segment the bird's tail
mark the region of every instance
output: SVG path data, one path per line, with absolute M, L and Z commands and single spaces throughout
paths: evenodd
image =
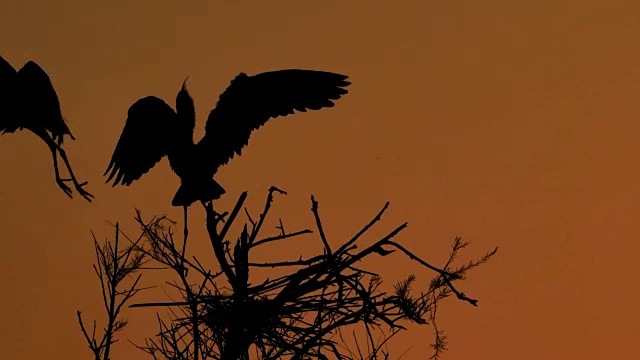
M 172 201 L 172 206 L 188 206 L 197 201 L 201 201 L 206 202 L 220 198 L 225 192 L 225 190 L 219 183 L 212 179 L 209 179 L 205 181 L 183 181 L 176 193 Z

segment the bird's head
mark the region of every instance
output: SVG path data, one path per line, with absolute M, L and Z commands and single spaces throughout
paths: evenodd
M 181 90 L 178 92 L 176 100 L 176 107 L 178 107 L 182 104 L 183 105 L 189 102 L 193 103 L 193 102 L 186 87 L 186 83 L 188 79 L 188 76 L 184 81 L 182 85 Z
M 182 85 L 181 91 L 187 92 L 186 85 L 187 79 L 188 81 L 188 76 L 187 76 L 184 81 Z
M 193 100 L 189 94 L 186 85 L 187 77 L 184 81 L 181 89 L 178 93 L 176 99 L 176 110 L 177 114 L 181 121 L 188 122 L 190 128 L 195 127 L 195 109 L 194 105 Z

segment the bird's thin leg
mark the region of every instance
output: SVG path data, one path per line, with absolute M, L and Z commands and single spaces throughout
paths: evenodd
M 87 201 L 91 202 L 91 200 L 94 196 L 82 188 L 89 183 L 88 182 L 78 183 L 78 182 L 74 174 L 65 152 L 60 146 L 57 146 L 57 150 L 59 151 L 61 157 L 65 163 L 72 181 L 74 184 L 75 188 L 81 196 L 85 198 Z
M 82 197 L 90 201 L 93 196 L 82 188 L 88 183 L 86 182 L 79 184 L 76 179 L 66 155 L 66 154 L 59 144 L 54 141 L 46 131 L 44 132 L 35 132 L 39 137 L 44 140 L 51 150 L 53 157 L 56 180 L 61 189 L 70 197 L 72 197 L 70 188 L 63 183 L 70 180 L 71 180 Z M 71 179 L 64 179 L 60 178 L 57 157 L 57 153 L 59 153 L 67 168 Z
M 186 258 L 185 257 L 186 250 L 186 246 L 188 235 L 188 227 L 187 222 L 188 216 L 188 206 L 183 206 L 184 212 L 184 236 L 182 252 L 182 259 Z
M 184 234 L 185 242 L 188 235 L 188 206 L 183 206 L 184 210 Z
M 64 180 L 60 177 L 57 158 L 57 149 L 54 144 L 47 142 L 51 151 L 53 158 L 53 163 L 56 181 L 58 185 L 63 191 L 66 195 L 72 198 L 72 192 L 71 188 L 67 186 L 64 182 Z

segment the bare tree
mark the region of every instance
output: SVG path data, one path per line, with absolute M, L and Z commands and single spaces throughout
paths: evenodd
M 313 232 L 310 228 L 288 233 L 280 220 L 277 234 L 263 237 L 261 231 L 272 204 L 275 193 L 287 194 L 276 187 L 270 188 L 264 208 L 257 219 L 253 219 L 245 207 L 247 221 L 234 242 L 229 241 L 229 230 L 243 208 L 247 193 L 242 194 L 231 212 L 220 214 L 214 211 L 211 203 L 205 205 L 209 239 L 219 266 L 218 272 L 205 268 L 197 258 L 186 256 L 186 237 L 181 244 L 176 243 L 172 229 L 175 223 L 165 217 L 156 217 L 146 223 L 139 212 L 136 218 L 142 229 L 143 242 L 135 242 L 140 258 L 147 258 L 171 270 L 178 278 L 170 284 L 180 293 L 181 300 L 130 305 L 134 307 L 153 306 L 169 308 L 171 312 L 169 321 L 158 316 L 159 332 L 139 347 L 157 359 L 219 359 L 224 360 L 249 359 L 250 350 L 256 359 L 385 359 L 389 357 L 387 342 L 405 328 L 405 323 L 430 324 L 435 330 L 433 358 L 437 359 L 446 346 L 446 337 L 436 324 L 436 313 L 438 302 L 452 295 L 477 307 L 477 300 L 470 298 L 454 286 L 454 282 L 465 279 L 467 271 L 486 262 L 496 253 L 497 247 L 477 260 L 455 267 L 453 263 L 460 251 L 469 244 L 458 238 L 454 239 L 448 261 L 440 269 L 423 260 L 394 239 L 408 224 L 401 224 L 371 245 L 358 249 L 359 240 L 379 221 L 390 204 L 385 204 L 378 214 L 355 235 L 334 249 L 326 238 L 316 200 L 311 196 L 311 210 L 314 217 L 322 253 L 309 258 L 300 258 L 287 261 L 258 263 L 250 261 L 251 250 L 268 243 L 281 242 Z M 395 250 L 435 273 L 435 277 L 419 292 L 413 291 L 417 281 L 413 274 L 394 286 L 391 292 L 382 291 L 382 277 L 374 272 L 357 267 L 361 261 L 371 256 L 387 256 Z M 278 269 L 285 273 L 253 285 L 249 275 L 258 268 Z M 363 334 L 350 341 L 345 338 L 345 331 L 359 327 Z
M 119 224 L 115 224 L 115 236 L 113 242 L 106 241 L 101 247 L 94 235 L 93 237 L 97 263 L 93 267 L 100 282 L 104 308 L 107 314 L 107 323 L 99 340 L 96 334 L 96 320 L 93 324 L 93 329 L 90 335 L 84 324 L 81 311 L 77 311 L 77 317 L 81 329 L 95 360 L 110 360 L 111 345 L 118 341 L 114 336 L 127 325 L 127 320 L 119 316 L 124 305 L 141 290 L 138 286 L 141 274 L 137 276 L 130 286 L 122 288 L 125 281 L 145 264 L 145 254 L 136 250 L 142 237 L 121 249 Z

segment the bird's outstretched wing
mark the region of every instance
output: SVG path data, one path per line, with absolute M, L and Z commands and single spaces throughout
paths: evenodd
M 262 73 L 252 76 L 241 73 L 233 80 L 228 88 L 222 93 L 216 106 L 209 114 L 206 125 L 206 134 L 198 144 L 209 159 L 207 163 L 212 166 L 213 172 L 233 158 L 234 154 L 241 155 L 241 149 L 247 145 L 252 131 L 262 126 L 271 118 L 293 114 L 295 110 L 304 112 L 308 109 L 317 110 L 327 107 L 333 107 L 335 101 L 348 92 L 345 88 L 351 83 L 346 80 L 348 76 L 329 72 L 309 70 L 290 69 Z
M 50 78 L 42 68 L 33 61 L 28 61 L 18 72 L 18 85 L 20 89 L 21 105 L 26 112 L 25 114 L 24 125 L 30 124 L 31 126 L 43 127 L 51 133 L 53 140 L 61 144 L 65 134 L 75 140 L 62 116 L 58 97 L 52 84 Z
M 15 131 L 18 127 L 17 122 L 16 96 L 15 95 L 17 90 L 16 88 L 17 72 L 5 59 L 0 56 L 0 132 L 6 132 L 10 133 Z
M 139 100 L 128 109 L 128 116 L 124 128 L 115 149 L 110 163 L 104 175 L 110 172 L 107 183 L 115 176 L 114 186 L 120 183 L 127 186 L 147 172 L 166 155 L 170 146 L 172 134 L 175 130 L 176 114 L 172 108 L 165 102 L 157 97 L 149 96 Z

